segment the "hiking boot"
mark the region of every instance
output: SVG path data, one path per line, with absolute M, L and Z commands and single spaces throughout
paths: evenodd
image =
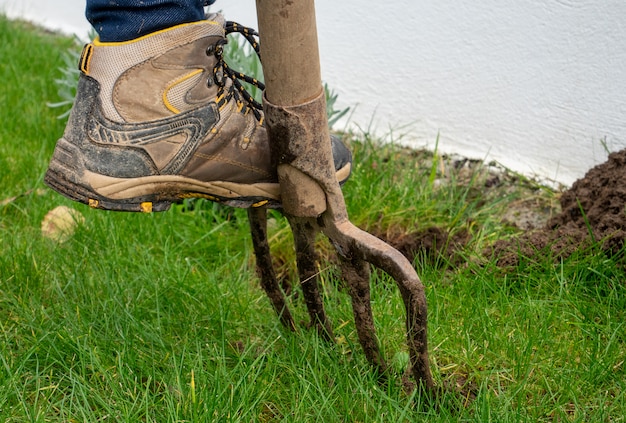
M 186 198 L 204 198 L 237 207 L 280 207 L 280 189 L 276 173 L 276 164 L 272 159 L 261 106 L 242 87 L 239 78 L 251 83 L 256 81 L 234 72 L 223 62 L 222 51 L 226 33 L 243 30 L 241 26 L 225 22 L 220 14 L 214 14 L 204 21 L 180 25 L 127 42 L 103 43 L 96 40 L 85 46 L 79 65 L 81 71 L 75 103 L 63 136 L 57 143 L 45 180 L 47 185 L 69 198 L 99 209 L 146 212 L 167 210 L 172 202 L 178 202 Z M 332 136 L 332 145 L 337 179 L 341 184 L 350 176 L 352 154 L 340 141 Z M 243 28 L 249 41 L 251 30 Z

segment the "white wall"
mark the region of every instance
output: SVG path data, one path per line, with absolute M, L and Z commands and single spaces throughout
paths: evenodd
M 606 158 L 603 141 L 612 152 L 626 147 L 626 5 L 623 0 L 485 0 L 478 2 L 451 0 L 377 2 L 373 0 L 318 0 L 316 4 L 323 79 L 339 93 L 340 106 L 357 107 L 350 120 L 355 125 L 384 135 L 393 129 L 393 138 L 417 147 L 433 147 L 438 134 L 440 151 L 496 160 L 508 167 L 526 174 L 569 184 Z M 11 16 L 20 15 L 53 28 L 86 35 L 88 26 L 83 17 L 84 0 L 0 0 L 0 4 Z M 212 10 L 222 9 L 229 19 L 256 27 L 255 0 L 218 0 Z

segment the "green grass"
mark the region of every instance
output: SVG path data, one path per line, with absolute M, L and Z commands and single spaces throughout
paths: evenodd
M 620 422 L 626 413 L 625 274 L 622 255 L 610 258 L 591 248 L 555 265 L 551 260 L 527 259 L 514 269 L 501 270 L 478 254 L 490 242 L 515 232 L 499 220 L 513 196 L 483 197 L 478 176 L 468 184 L 452 182 L 437 188 L 431 175 L 438 161 L 388 145 L 381 147 L 365 133 L 349 137 L 356 164 L 352 179 L 344 188 L 352 220 L 370 230 L 402 228 L 408 231 L 432 225 L 472 233 L 473 241 L 460 253 L 467 261 L 459 266 L 418 258 L 415 263 L 428 294 L 430 354 L 436 383 L 443 387 L 463 380 L 473 396 L 466 399 L 449 391 L 427 408 L 421 399 L 405 393 L 397 383 L 379 387 L 358 345 L 347 294 L 338 288 L 330 264 L 321 263 L 326 305 L 339 339 L 336 345 L 326 344 L 313 331 L 286 332 L 279 324 L 256 279 L 245 213 L 239 209 L 229 213 L 209 203 L 198 203 L 192 212 L 178 206 L 163 214 L 140 215 L 97 211 L 69 202 L 42 186 L 42 174 L 64 124 L 45 103 L 59 101 L 53 81 L 63 65 L 62 54 L 73 42 L 0 18 L 3 125 L 0 130 L 0 177 L 2 193 L 0 211 L 0 422 L 94 422 L 273 421 L 374 422 L 417 421 L 440 422 Z M 402 306 L 397 290 L 386 276 L 377 271 L 372 276 L 373 303 L 379 335 L 388 360 L 404 351 Z M 41 236 L 40 224 L 46 212 L 60 204 L 81 211 L 86 221 L 68 241 L 59 245 Z M 288 260 L 292 255 L 287 224 L 277 216 L 272 220 L 272 244 L 276 256 Z M 301 299 L 292 299 L 297 321 L 307 318 Z

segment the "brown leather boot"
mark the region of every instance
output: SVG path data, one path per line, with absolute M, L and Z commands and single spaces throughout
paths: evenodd
M 172 203 L 187 198 L 205 198 L 236 207 L 280 207 L 280 190 L 260 106 L 239 90 L 229 75 L 222 56 L 222 47 L 225 42 L 225 23 L 221 15 L 217 14 L 204 21 L 180 25 L 127 42 L 103 43 L 96 40 L 85 46 L 80 64 L 81 73 L 75 102 L 64 135 L 57 143 L 45 180 L 48 185 L 65 196 L 101 209 L 131 211 L 166 211 Z M 333 138 L 332 145 L 338 181 L 343 182 L 350 176 L 351 154 L 338 139 Z

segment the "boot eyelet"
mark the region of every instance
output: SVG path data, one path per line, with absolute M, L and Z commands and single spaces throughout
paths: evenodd
M 206 55 L 209 56 L 214 55 L 215 53 L 215 45 L 211 45 L 207 47 L 206 51 Z
M 213 76 L 214 82 L 218 85 L 223 85 L 224 83 L 224 73 L 221 69 L 219 70 L 214 71 L 214 78 Z

